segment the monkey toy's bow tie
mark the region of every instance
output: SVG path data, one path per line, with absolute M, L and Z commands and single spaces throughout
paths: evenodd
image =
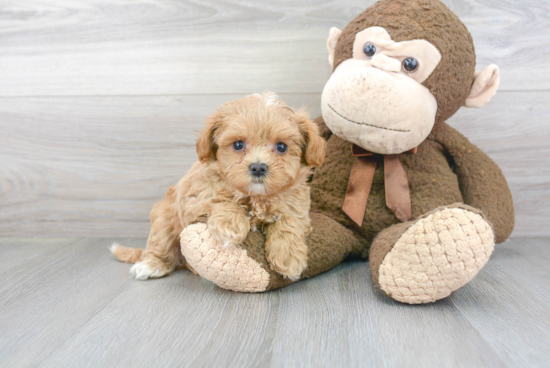
M 380 155 L 365 150 L 354 144 L 352 146 L 352 153 L 355 158 L 352 166 L 345 198 L 343 206 L 343 211 L 356 223 L 361 227 L 365 215 L 369 193 L 370 193 L 375 172 L 378 160 L 382 157 L 384 158 L 384 174 L 386 205 L 395 215 L 402 222 L 408 221 L 412 219 L 412 213 L 409 187 L 406 173 L 399 159 L 399 155 Z M 417 152 L 417 148 L 407 152 L 414 154 Z

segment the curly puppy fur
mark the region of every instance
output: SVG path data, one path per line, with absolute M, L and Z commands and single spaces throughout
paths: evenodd
M 312 167 L 321 165 L 325 155 L 325 141 L 320 137 L 317 125 L 302 111 L 295 113 L 289 108 L 272 92 L 252 95 L 223 105 L 207 121 L 196 144 L 199 160 L 175 186 L 169 188 L 164 199 L 155 205 L 150 215 L 152 227 L 145 250 L 124 247 L 116 244 L 110 250 L 120 261 L 135 263 L 130 272 L 138 279 L 162 277 L 186 263 L 180 251 L 180 234 L 185 227 L 206 216 L 209 230 L 224 246 L 236 246 L 245 240 L 250 230 L 264 232 L 266 236 L 266 253 L 269 264 L 277 272 L 291 280 L 297 280 L 307 266 L 307 249 L 305 238 L 311 230 L 309 214 L 310 194 L 307 183 Z M 254 164 L 266 165 L 268 171 L 261 177 L 253 175 L 250 167 Z M 286 152 L 282 153 L 275 147 L 281 142 L 287 146 Z M 236 151 L 234 143 L 240 141 L 244 142 L 244 148 Z

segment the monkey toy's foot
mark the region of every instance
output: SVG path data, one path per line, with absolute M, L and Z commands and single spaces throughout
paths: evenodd
M 214 238 L 204 223 L 196 223 L 186 227 L 180 235 L 182 252 L 188 264 L 196 273 L 213 282 L 220 287 L 225 289 L 243 292 L 265 292 L 270 282 L 270 275 L 260 263 L 248 255 L 246 250 L 234 245 L 226 247 Z M 263 245 L 263 239 L 259 242 Z
M 494 236 L 492 228 L 480 211 L 462 204 L 456 204 L 451 206 L 441 207 L 411 222 L 395 225 L 382 231 L 375 239 L 370 250 L 370 261 L 373 278 L 383 292 L 397 301 L 410 304 L 429 303 L 446 297 L 470 281 L 487 262 L 494 248 Z

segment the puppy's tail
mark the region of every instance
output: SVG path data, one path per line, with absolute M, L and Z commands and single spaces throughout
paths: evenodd
M 117 243 L 113 243 L 113 245 L 109 249 L 114 256 L 119 260 L 128 263 L 135 263 L 141 260 L 141 256 L 144 249 L 124 247 Z

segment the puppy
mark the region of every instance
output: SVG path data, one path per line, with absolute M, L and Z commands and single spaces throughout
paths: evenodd
M 208 227 L 213 236 L 226 246 L 237 246 L 245 240 L 250 230 L 261 230 L 266 236 L 266 253 L 269 264 L 275 271 L 292 280 L 297 280 L 307 266 L 307 247 L 305 241 L 306 235 L 311 231 L 309 217 L 310 195 L 307 181 L 313 167 L 321 165 L 325 155 L 325 141 L 320 137 L 317 125 L 303 112 L 293 112 L 272 92 L 252 95 L 220 106 L 214 115 L 208 118 L 196 146 L 199 159 L 177 185 L 170 187 L 164 199 L 155 205 L 150 215 L 152 227 L 145 250 L 129 248 L 115 244 L 110 248 L 115 257 L 122 261 L 135 264 L 130 271 L 138 280 L 161 277 L 186 264 L 180 249 L 180 234 L 185 227 L 206 215 Z

